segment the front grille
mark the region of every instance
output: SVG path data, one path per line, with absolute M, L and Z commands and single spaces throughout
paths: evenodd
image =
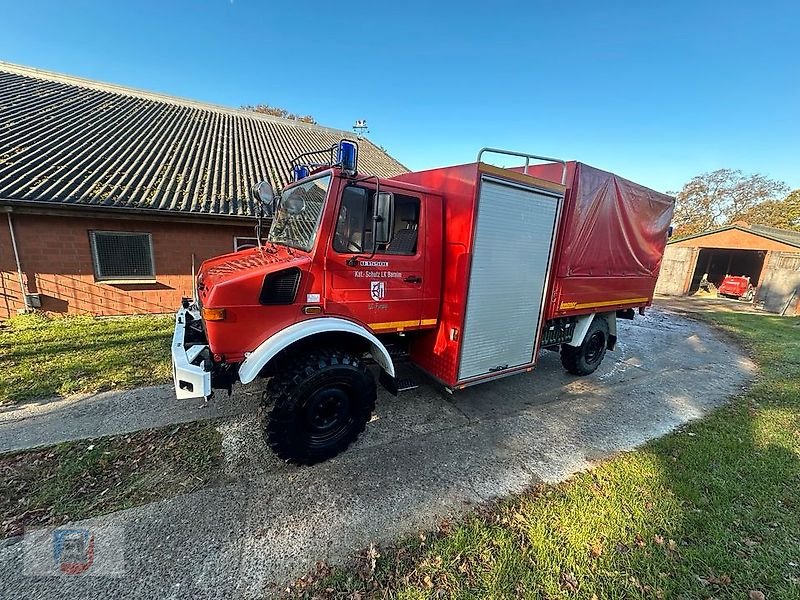
M 300 272 L 299 268 L 294 267 L 277 272 L 269 274 L 265 277 L 259 300 L 262 305 L 272 305 L 293 304 L 299 284 Z

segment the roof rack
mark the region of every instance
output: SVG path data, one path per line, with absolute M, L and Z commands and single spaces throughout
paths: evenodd
M 566 185 L 567 165 L 566 161 L 560 159 L 536 155 L 512 151 L 494 148 L 484 147 L 478 152 L 477 161 L 480 162 L 484 152 L 526 158 L 523 173 L 527 174 L 531 159 L 541 161 L 558 163 L 562 165 L 562 175 L 561 184 Z

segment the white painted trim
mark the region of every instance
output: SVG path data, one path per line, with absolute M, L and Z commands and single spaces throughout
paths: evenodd
M 199 311 L 181 308 L 177 311 L 171 351 L 173 368 L 173 375 L 175 394 L 178 399 L 185 399 L 203 397 L 207 398 L 211 393 L 211 373 L 204 370 L 202 365 L 191 364 L 207 346 L 203 345 L 193 345 L 185 349 L 184 344 L 186 325 L 186 315 L 190 313 L 194 319 L 200 319 Z M 190 385 L 194 388 L 190 391 L 181 387 L 181 383 Z
M 370 332 L 365 328 L 353 322 L 334 317 L 318 317 L 297 323 L 280 331 L 265 341 L 245 358 L 239 368 L 239 379 L 244 385 L 252 382 L 266 365 L 282 350 L 303 339 L 321 333 L 338 332 L 355 334 L 369 342 L 373 359 L 391 376 L 395 377 L 395 370 L 389 352 L 381 342 Z

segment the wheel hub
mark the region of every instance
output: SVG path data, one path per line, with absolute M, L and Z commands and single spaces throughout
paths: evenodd
M 601 331 L 595 331 L 589 339 L 586 344 L 585 358 L 587 362 L 591 364 L 599 360 L 602 354 L 602 350 L 605 343 L 605 338 Z
M 346 423 L 350 413 L 349 398 L 343 390 L 336 388 L 326 388 L 317 391 L 309 400 L 306 406 L 306 416 L 309 429 L 316 433 L 326 433 Z

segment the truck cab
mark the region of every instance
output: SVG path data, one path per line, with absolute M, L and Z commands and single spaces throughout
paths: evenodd
M 373 397 L 375 385 L 364 357 L 380 366 L 382 383 L 396 393 L 394 362 L 390 354 L 391 340 L 437 326 L 442 276 L 442 195 L 418 185 L 358 175 L 355 164 L 342 160 L 330 165 L 314 165 L 295 170 L 296 180 L 275 197 L 262 182 L 255 197 L 272 217 L 271 226 L 258 247 L 210 259 L 202 264 L 197 275 L 195 297 L 185 300 L 177 315 L 173 347 L 174 378 L 177 397 L 208 397 L 214 389 L 229 389 L 237 381 L 247 385 L 258 377 L 280 378 L 300 363 L 304 369 L 335 373 L 332 385 L 322 385 L 303 419 L 326 426 L 316 434 L 296 431 L 288 441 L 278 432 L 268 441 L 284 459 L 302 463 L 314 462 L 339 451 L 340 442 L 349 444 L 355 421 L 337 433 L 340 417 L 351 410 L 349 396 L 356 388 Z M 344 157 L 350 146 L 344 141 L 335 150 Z M 273 381 L 268 395 L 275 400 L 277 383 Z M 275 405 L 293 402 L 287 398 Z M 365 404 L 374 405 L 374 397 Z

